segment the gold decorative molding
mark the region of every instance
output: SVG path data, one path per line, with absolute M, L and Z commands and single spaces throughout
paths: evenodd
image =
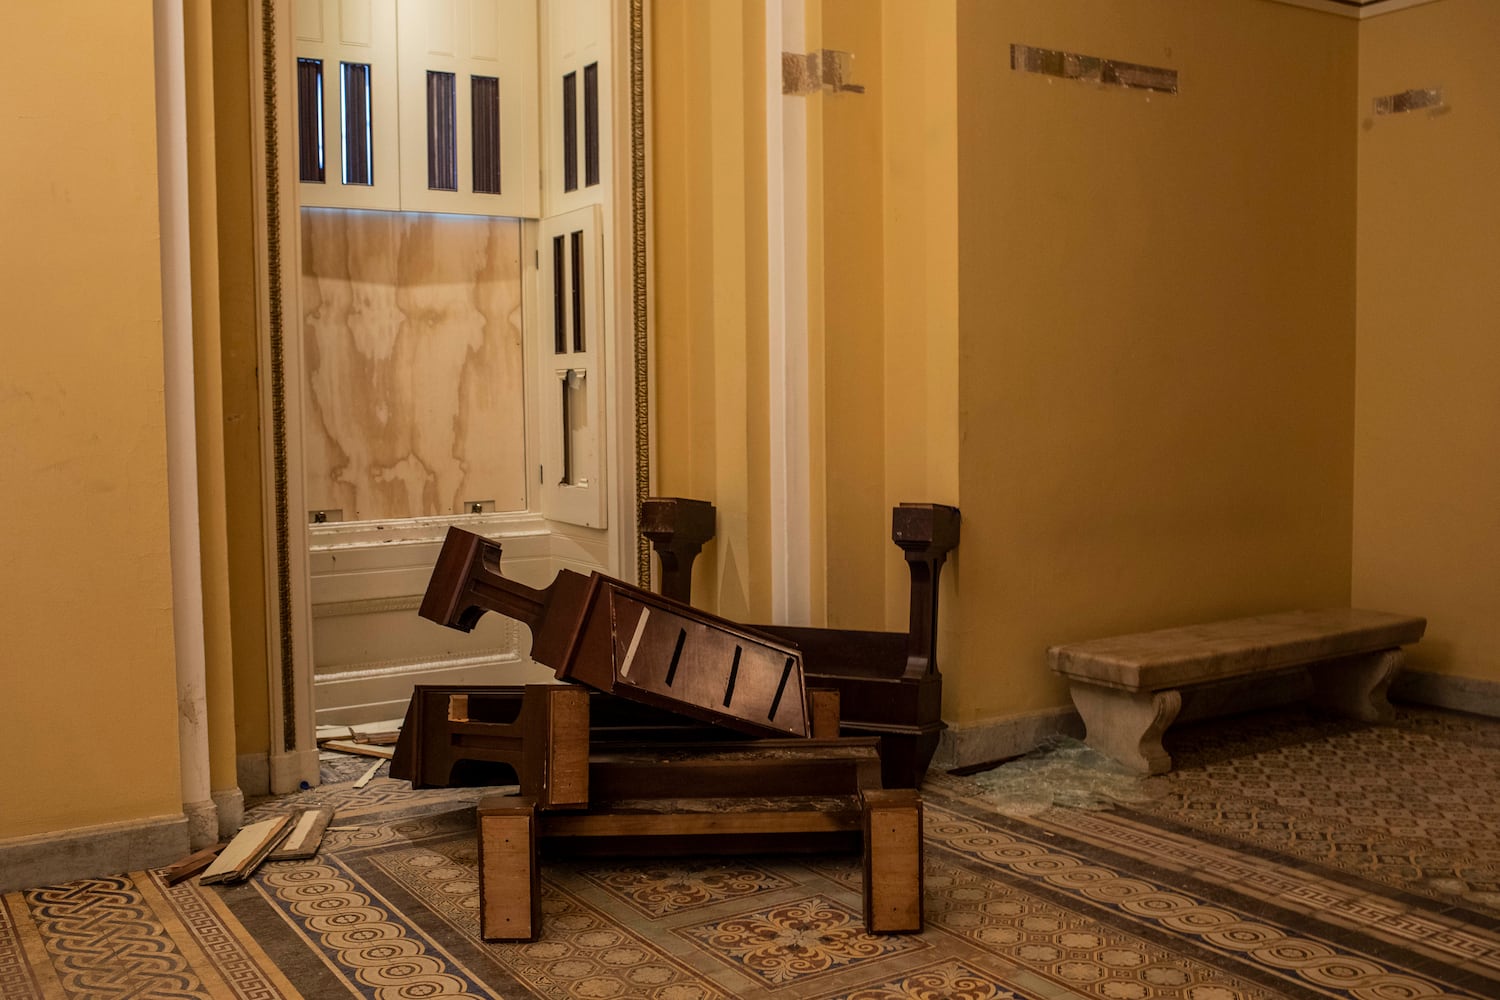
M 281 276 L 281 216 L 278 151 L 277 22 L 276 0 L 262 0 L 260 17 L 266 231 L 271 411 L 273 455 L 274 520 L 277 617 L 283 751 L 290 752 L 296 749 L 296 667 L 294 643 L 287 467 L 286 389 L 284 371 L 284 306 Z
M 647 286 L 644 37 L 645 0 L 630 0 L 629 25 L 629 63 L 631 159 L 631 226 L 634 393 L 635 507 L 627 530 L 636 531 L 640 507 L 649 495 L 649 376 Z M 637 584 L 646 589 L 650 584 L 650 548 L 648 540 L 637 532 Z

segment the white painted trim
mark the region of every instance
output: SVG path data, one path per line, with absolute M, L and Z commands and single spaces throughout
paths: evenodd
M 315 681 L 320 685 L 346 684 L 372 680 L 414 677 L 424 683 L 423 675 L 434 671 L 461 670 L 476 667 L 488 667 L 503 663 L 521 664 L 524 660 L 516 649 L 516 644 L 512 642 L 505 645 L 439 659 L 423 657 L 362 662 L 345 665 L 319 674 Z M 514 639 L 519 626 L 513 622 L 507 622 L 506 637 Z
M 213 791 L 212 796 L 217 811 L 219 840 L 224 841 L 230 840 L 243 824 L 244 812 L 244 794 L 239 787 Z
M 173 814 L 128 821 L 102 824 L 11 839 L 0 840 L 0 893 L 88 878 L 95 878 L 170 864 L 189 852 L 188 819 L 182 814 Z
M 319 551 L 413 543 L 442 543 L 449 526 L 457 524 L 472 532 L 494 538 L 515 538 L 529 535 L 546 536 L 550 530 L 548 523 L 540 513 L 527 511 L 468 515 L 450 515 L 327 523 L 308 526 L 311 551 Z
M 772 621 L 782 623 L 791 623 L 789 592 L 790 555 L 786 533 L 789 503 L 787 458 L 787 396 L 790 389 L 785 378 L 787 350 L 785 184 L 784 169 L 785 147 L 784 100 L 781 93 L 781 54 L 787 44 L 785 18 L 787 4 L 774 0 L 765 4 L 765 92 L 767 239 L 768 390 Z
M 807 97 L 782 95 L 782 52 L 801 52 L 805 47 L 805 0 L 783 0 L 766 4 L 766 94 L 769 363 L 768 379 L 771 517 L 772 615 L 777 624 L 810 624 L 811 596 L 810 452 L 808 406 L 807 205 Z
M 405 716 L 414 684 L 466 685 L 556 683 L 555 675 L 549 668 L 535 664 L 513 648 L 481 651 L 479 655 L 467 655 L 402 664 L 394 663 L 384 668 L 366 669 L 319 675 L 318 684 L 327 690 L 327 698 L 321 691 L 317 719 L 319 725 L 365 725 Z
M 289 752 L 269 754 L 267 760 L 271 794 L 284 794 L 320 784 L 320 773 L 317 750 L 300 748 Z M 310 717 L 309 726 L 314 723 Z M 299 708 L 299 720 L 302 713 Z
M 206 664 L 198 507 L 190 238 L 188 196 L 185 58 L 185 35 L 182 4 L 169 0 L 154 0 L 155 69 L 163 345 L 174 637 L 181 802 L 190 822 L 190 838 L 193 848 L 208 846 L 218 839 L 218 814 L 211 798 L 206 685 Z
M 237 785 L 244 795 L 252 797 L 260 797 L 270 795 L 269 756 L 266 752 L 237 755 L 236 770 Z
M 1434 2 L 1436 0 L 1358 0 L 1360 6 L 1354 6 L 1349 3 L 1341 3 L 1336 0 L 1269 0 L 1274 2 L 1342 16 L 1354 19 L 1367 19 Z

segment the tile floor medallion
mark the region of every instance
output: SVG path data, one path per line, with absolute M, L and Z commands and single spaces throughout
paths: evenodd
M 858 856 L 548 861 L 542 882 L 543 935 L 535 942 L 489 943 L 479 939 L 473 803 L 490 789 L 414 790 L 381 774 L 363 789 L 352 788 L 370 760 L 329 760 L 323 787 L 252 805 L 251 818 L 316 802 L 335 806 L 335 826 L 312 861 L 265 864 L 244 886 L 164 885 L 159 872 L 139 872 L 12 893 L 0 898 L 0 996 L 7 1000 L 178 998 L 408 1000 L 421 997 L 698 1000 L 1270 1000 L 1500 998 L 1500 721 L 1404 707 L 1393 726 L 1364 726 L 1288 709 L 1174 729 L 1167 738 L 1178 769 L 1096 808 L 1044 806 L 1016 816 L 1000 811 L 978 778 L 932 774 L 925 785 L 925 931 L 919 935 L 873 936 L 863 933 Z
M 786 887 L 793 884 L 769 867 L 700 859 L 686 859 L 681 861 L 644 863 L 640 862 L 616 867 L 581 866 L 576 870 L 582 878 L 615 896 L 646 917 L 658 917 Z
M 713 956 L 732 969 L 737 967 L 769 987 L 794 983 L 815 989 L 818 977 L 861 964 L 932 947 L 918 935 L 866 935 L 861 914 L 824 897 L 814 896 L 785 901 L 769 907 L 759 907 L 709 922 L 678 929 L 677 933 L 705 953 Z

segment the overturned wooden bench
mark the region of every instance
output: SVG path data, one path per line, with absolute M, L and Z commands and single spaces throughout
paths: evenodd
M 937 661 L 939 576 L 948 555 L 960 542 L 960 509 L 940 504 L 903 503 L 892 509 L 892 540 L 904 553 L 910 576 L 909 628 L 905 633 L 780 625 L 746 626 L 795 646 L 803 656 L 807 686 L 838 691 L 844 735 L 879 736 L 885 787 L 918 787 L 946 726 L 942 719 L 942 680 Z M 656 497 L 641 502 L 639 522 L 642 535 L 649 539 L 661 563 L 661 594 L 690 604 L 692 563 L 704 544 L 715 536 L 716 512 L 713 504 L 696 499 Z
M 1357 609 L 1332 609 L 1289 612 L 1126 635 L 1050 647 L 1048 653 L 1051 669 L 1069 681 L 1073 702 L 1086 725 L 1086 742 L 1140 773 L 1161 774 L 1173 766 L 1161 740 L 1181 708 L 1182 688 L 1307 666 L 1313 683 L 1314 699 L 1320 707 L 1363 721 L 1389 721 L 1393 713 L 1385 693 L 1403 661 L 1402 646 L 1418 641 L 1425 631 L 1425 618 Z

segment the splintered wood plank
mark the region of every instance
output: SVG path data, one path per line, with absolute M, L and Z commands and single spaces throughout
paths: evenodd
M 272 849 L 274 849 L 291 826 L 291 815 L 282 815 L 244 827 L 231 841 L 200 879 L 201 884 L 211 884 L 242 881 L 248 877 Z
M 540 876 L 537 857 L 535 800 L 527 798 L 489 797 L 478 803 L 481 938 L 493 941 L 515 941 L 534 940 L 540 933 Z
M 378 761 L 372 764 L 362 776 L 354 782 L 352 787 L 356 789 L 361 789 L 367 785 L 375 776 L 382 765 L 384 761 Z
M 221 842 L 193 853 L 169 866 L 164 873 L 164 880 L 168 886 L 172 886 L 207 869 L 215 859 L 228 845 Z
M 333 810 L 330 806 L 304 810 L 298 815 L 291 831 L 280 845 L 268 855 L 268 860 L 276 861 L 287 860 L 298 860 L 315 857 L 325 833 L 333 816 Z
M 912 790 L 869 791 L 864 798 L 864 899 L 866 930 L 870 933 L 921 932 L 923 922 L 922 812 L 919 796 Z
M 322 749 L 363 756 L 391 759 L 394 755 L 394 746 L 380 746 L 345 740 L 330 740 L 321 745 Z

